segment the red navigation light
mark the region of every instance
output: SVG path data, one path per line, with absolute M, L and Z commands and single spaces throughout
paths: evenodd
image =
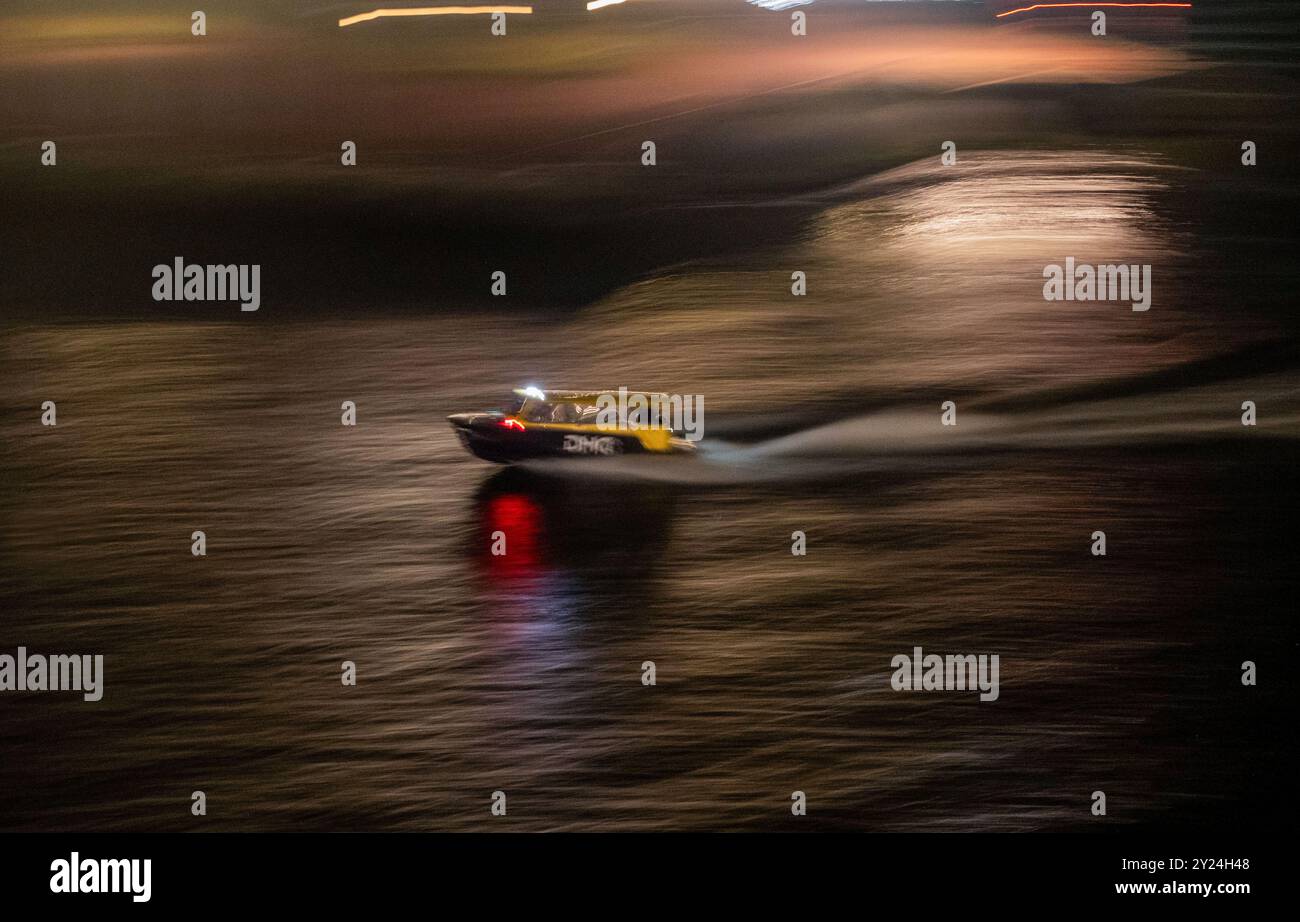
M 512 430 L 524 431 L 525 427 L 523 423 L 516 419 L 512 418 L 505 418 L 499 424 L 504 428 Z

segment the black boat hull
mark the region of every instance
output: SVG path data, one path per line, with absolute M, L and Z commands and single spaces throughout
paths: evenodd
M 553 457 L 605 457 L 645 451 L 641 441 L 634 436 L 615 433 L 584 431 L 591 427 L 571 428 L 527 426 L 503 415 L 488 413 L 484 414 L 459 414 L 448 417 L 453 429 L 464 447 L 477 457 L 490 462 L 504 464 L 533 459 Z

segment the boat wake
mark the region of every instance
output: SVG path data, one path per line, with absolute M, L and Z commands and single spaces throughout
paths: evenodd
M 705 440 L 694 457 L 687 459 L 628 456 L 595 463 L 586 460 L 552 459 L 527 463 L 526 468 L 540 475 L 608 480 L 647 481 L 705 487 L 754 483 L 815 481 L 856 474 L 951 469 L 990 462 L 996 456 L 1011 453 L 1053 453 L 1119 449 L 1152 450 L 1249 440 L 1300 440 L 1300 413 L 1292 398 L 1297 389 L 1292 375 L 1277 374 L 1117 398 L 1082 400 L 1042 409 L 1012 412 L 956 406 L 946 426 L 942 407 L 885 410 L 806 427 L 785 435 L 749 443 Z

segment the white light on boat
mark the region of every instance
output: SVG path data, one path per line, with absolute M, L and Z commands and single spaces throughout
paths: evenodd
M 529 386 L 524 389 L 525 396 L 539 400 L 546 400 L 546 396 L 544 392 L 535 386 Z

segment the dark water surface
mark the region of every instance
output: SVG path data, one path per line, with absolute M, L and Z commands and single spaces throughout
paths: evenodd
M 1187 173 L 1134 149 L 971 154 L 957 173 L 917 164 L 823 195 L 807 232 L 785 250 L 678 267 L 566 316 L 509 311 L 279 323 L 268 308 L 249 318 L 9 327 L 5 333 L 0 586 L 4 651 L 103 653 L 107 692 L 93 705 L 73 695 L 6 695 L 0 709 L 0 824 L 9 829 L 119 829 L 1095 829 L 1090 793 L 1106 791 L 1111 825 L 1274 824 L 1295 734 L 1284 678 L 1294 639 L 1297 391 L 1290 325 L 1267 290 L 1233 296 L 1194 271 L 1230 258 L 1190 221 Z M 494 468 L 465 456 L 444 422 L 446 413 L 495 406 L 510 385 L 534 380 L 550 386 L 640 386 L 706 395 L 705 448 L 698 457 Z M 1041 266 L 1073 254 L 1158 265 L 1152 310 L 1041 300 Z M 964 693 L 899 694 L 890 689 L 891 657 L 921 645 L 927 652 L 999 654 L 1002 694 L 990 704 Z M 809 271 L 809 297 L 789 297 L 789 268 Z M 1259 688 L 1240 685 L 1242 660 L 1261 663 Z M 958 401 L 959 426 L 939 427 L 943 399 Z M 508 818 L 489 817 L 489 794 L 508 793 Z M 808 792 L 809 818 L 789 816 L 794 789 Z M 58 401 L 58 427 L 37 425 L 45 399 Z M 1259 404 L 1259 426 L 1240 426 L 1241 401 Z M 340 426 L 341 401 L 357 401 L 359 425 Z M 208 817 L 189 815 L 193 790 L 208 794 Z M 208 533 L 207 558 L 189 554 L 194 529 Z M 341 661 L 357 663 L 359 685 L 340 686 Z M 808 533 L 807 557 L 790 555 L 792 531 Z M 1096 529 L 1108 534 L 1108 557 L 1088 553 Z M 496 530 L 509 536 L 505 558 L 488 553 Z M 645 660 L 657 664 L 657 686 L 640 684 Z

